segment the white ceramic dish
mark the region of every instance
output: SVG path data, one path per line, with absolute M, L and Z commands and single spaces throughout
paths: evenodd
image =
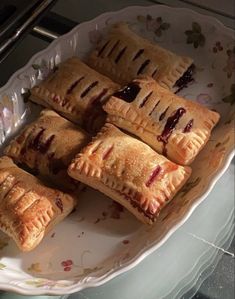
M 68 299 L 128 299 L 136 298 L 159 299 L 191 299 L 198 289 L 200 285 L 208 276 L 215 267 L 223 252 L 220 248 L 227 249 L 234 236 L 234 165 L 233 161 L 223 176 L 217 183 L 205 201 L 201 203 L 187 221 L 159 248 L 155 251 L 131 271 L 126 272 L 115 279 L 99 287 L 86 289 L 69 296 Z M 227 279 L 226 270 L 221 275 L 221 285 L 223 280 Z M 231 256 L 223 256 L 228 262 L 232 260 Z M 212 288 L 215 295 L 216 288 Z M 221 194 L 223 194 L 223 200 L 221 200 Z M 229 270 L 232 271 L 232 264 Z M 207 290 L 202 288 L 202 292 Z
M 48 48 L 34 56 L 25 67 L 14 74 L 6 85 L 0 91 L 1 98 L 0 105 L 0 143 L 13 134 L 27 121 L 35 115 L 33 107 L 24 104 L 22 94 L 39 80 L 43 79 L 56 64 L 70 56 L 77 55 L 84 58 L 95 42 L 101 37 L 104 28 L 115 22 L 123 20 L 128 21 L 135 30 L 146 37 L 155 40 L 163 46 L 179 53 L 193 57 L 197 68 L 195 82 L 180 93 L 184 96 L 194 99 L 220 112 L 222 117 L 220 122 L 213 133 L 211 139 L 192 165 L 193 169 L 193 174 L 189 181 L 173 201 L 165 209 L 153 227 L 147 227 L 140 224 L 128 213 L 122 210 L 102 195 L 90 189 L 82 194 L 78 210 L 69 217 L 44 239 L 40 246 L 30 253 L 20 253 L 12 242 L 4 235 L 0 233 L 0 289 L 12 291 L 30 295 L 45 294 L 61 294 L 72 293 L 88 287 L 101 285 L 112 278 L 134 267 L 145 257 L 163 244 L 176 229 L 184 223 L 194 210 L 207 196 L 217 181 L 227 168 L 234 154 L 234 59 L 235 54 L 233 36 L 233 32 L 211 17 L 203 16 L 187 9 L 176 9 L 158 5 L 150 7 L 130 7 L 118 12 L 106 13 L 91 21 L 78 26 L 69 33 L 52 43 Z

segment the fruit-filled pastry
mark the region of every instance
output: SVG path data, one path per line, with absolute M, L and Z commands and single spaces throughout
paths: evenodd
M 219 120 L 219 114 L 193 101 L 185 99 L 176 95 L 170 91 L 162 87 L 151 78 L 138 78 L 114 94 L 104 106 L 104 110 L 108 113 L 107 121 L 112 123 L 136 135 L 158 152 L 166 156 L 171 160 L 182 165 L 187 165 L 191 163 L 199 152 L 206 144 L 213 128 Z
M 73 209 L 75 205 L 75 199 L 71 196 L 60 191 L 46 187 L 37 178 L 17 167 L 10 158 L 5 156 L 0 158 L 0 229 L 11 237 L 22 251 L 29 251 L 35 248 L 41 241 L 47 232 L 64 219 Z
M 88 59 L 88 64 L 93 68 L 112 79 L 112 80 L 121 84 L 126 84 L 140 75 L 146 75 L 151 77 L 164 87 L 170 89 L 174 88 L 176 90 L 182 89 L 188 83 L 193 80 L 194 65 L 192 58 L 177 55 L 139 36 L 130 29 L 127 23 L 118 23 L 113 26 L 103 40 L 99 43 L 97 47 L 90 55 Z
M 42 111 L 38 119 L 24 128 L 22 132 L 13 140 L 9 144 L 4 153 L 9 156 L 18 164 L 22 164 L 26 165 L 33 170 L 35 174 L 39 174 L 45 177 L 62 189 L 68 191 L 74 191 L 79 189 L 79 183 L 70 178 L 67 173 L 67 168 L 72 159 L 82 147 L 88 143 L 89 139 L 88 134 L 77 126 L 62 117 L 55 112 L 47 109 Z
M 153 223 L 161 210 L 173 197 L 190 176 L 192 170 L 188 167 L 180 166 L 170 161 L 163 156 L 158 154 L 150 147 L 144 143 L 122 132 L 117 128 L 111 124 L 106 124 L 92 141 L 92 142 L 83 149 L 74 159 L 68 169 L 68 172 L 71 177 L 85 183 L 102 192 L 125 207 L 137 217 L 141 221 L 149 224 Z
M 70 120 L 85 127 L 86 129 L 91 131 L 96 129 L 104 122 L 105 114 L 100 105 L 105 102 L 105 101 L 114 90 L 118 88 L 118 85 L 114 83 L 108 78 L 100 74 L 86 65 L 76 57 L 73 57 L 58 65 L 58 68 L 46 79 L 36 86 L 31 89 L 31 94 L 30 99 L 34 102 L 46 107 L 52 108 L 65 117 Z

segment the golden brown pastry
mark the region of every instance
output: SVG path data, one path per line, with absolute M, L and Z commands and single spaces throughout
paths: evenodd
M 72 180 L 67 173 L 67 168 L 72 159 L 89 140 L 88 134 L 78 127 L 69 121 L 65 119 L 52 110 L 43 110 L 38 119 L 29 125 L 13 140 L 9 144 L 4 153 L 12 158 L 17 164 L 21 163 L 26 165 L 41 175 L 47 177 L 52 182 L 64 190 L 69 191 L 74 191 L 78 189 L 79 183 Z
M 37 246 L 48 231 L 58 223 L 62 221 L 73 209 L 75 205 L 75 200 L 72 196 L 44 186 L 38 179 L 19 168 L 14 164 L 10 158 L 5 156 L 0 158 L 0 229 L 14 239 L 18 247 L 23 251 L 29 251 L 33 249 Z
M 121 84 L 126 84 L 135 78 L 140 75 L 146 75 L 151 77 L 164 87 L 170 89 L 174 87 L 177 89 L 181 88 L 189 82 L 192 81 L 193 65 L 193 60 L 188 57 L 179 56 L 139 36 L 130 30 L 127 23 L 119 23 L 114 25 L 113 25 L 105 38 L 98 44 L 97 48 L 93 51 L 88 59 L 88 64 L 93 68 L 112 79 L 112 80 Z
M 35 102 L 46 107 L 52 108 L 65 117 L 70 120 L 85 127 L 86 129 L 91 131 L 97 128 L 104 122 L 105 114 L 100 105 L 118 88 L 118 85 L 114 83 L 108 78 L 98 73 L 83 63 L 76 57 L 72 57 L 59 65 L 57 70 L 49 76 L 46 80 L 42 81 L 39 85 L 32 88 L 30 99 Z
M 121 90 L 115 93 L 105 105 L 104 109 L 108 114 L 108 121 L 134 134 L 139 137 L 158 152 L 163 154 L 173 161 L 182 165 L 187 165 L 191 163 L 199 152 L 205 145 L 209 138 L 213 128 L 219 120 L 219 114 L 206 108 L 199 104 L 190 100 L 185 99 L 176 95 L 158 84 L 152 78 L 140 78 L 135 80 Z
M 92 142 L 83 149 L 75 158 L 69 167 L 68 172 L 71 177 L 85 183 L 107 195 L 124 206 L 144 223 L 153 223 L 160 211 L 173 197 L 186 181 L 189 177 L 191 173 L 191 168 L 180 166 L 170 161 L 163 156 L 158 154 L 146 144 L 122 132 L 117 128 L 110 124 L 106 124 L 92 141 Z

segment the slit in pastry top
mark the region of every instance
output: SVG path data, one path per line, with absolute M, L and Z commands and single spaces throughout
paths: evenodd
M 65 117 L 73 122 L 82 126 L 89 131 L 97 131 L 101 125 L 102 126 L 105 119 L 105 114 L 101 107 L 101 106 L 114 91 L 119 88 L 119 85 L 113 82 L 108 78 L 100 74 L 81 61 L 76 57 L 72 57 L 58 65 L 58 69 L 47 78 L 36 86 L 31 89 L 31 93 L 30 100 L 46 107 L 52 108 Z
M 190 57 L 180 56 L 145 39 L 138 35 L 129 28 L 127 23 L 118 23 L 113 25 L 106 36 L 98 45 L 96 49 L 92 51 L 88 59 L 88 64 L 93 68 L 112 79 L 114 81 L 121 84 L 126 84 L 135 78 L 140 75 L 150 76 L 154 79 L 161 85 L 166 88 L 178 91 L 185 87 L 189 82 L 193 81 L 194 66 L 193 61 Z
M 151 223 L 155 221 L 162 208 L 169 202 L 190 176 L 192 170 L 188 167 L 180 166 L 170 161 L 163 156 L 158 154 L 151 148 L 143 142 L 124 133 L 108 122 L 86 147 L 77 155 L 68 168 L 68 173 L 72 178 L 84 182 L 94 188 L 99 190 L 124 206 L 139 219 L 145 223 Z
M 210 137 L 213 128 L 219 120 L 219 114 L 193 101 L 185 99 L 176 95 L 170 91 L 162 87 L 152 78 L 147 77 L 134 80 L 113 95 L 104 106 L 104 110 L 108 113 L 107 121 L 112 123 L 119 127 L 136 135 L 152 147 L 158 152 L 166 156 L 171 160 L 182 165 L 189 165 L 205 145 Z

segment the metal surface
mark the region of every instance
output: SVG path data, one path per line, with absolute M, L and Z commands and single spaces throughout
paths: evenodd
M 32 29 L 31 33 L 32 35 L 41 39 L 45 41 L 50 42 L 59 36 L 64 34 L 68 32 L 74 27 L 78 24 L 78 23 L 71 20 L 55 13 L 53 12 L 48 12 L 40 21 L 38 25 Z
M 33 32 L 37 34 L 38 35 L 40 36 L 38 37 L 45 38 L 51 40 L 53 40 L 60 36 L 58 34 L 47 29 L 40 26 L 36 26 L 33 28 Z
M 41 2 L 41 3 L 33 12 L 28 19 L 24 21 L 24 23 L 17 28 L 14 34 L 3 42 L 0 46 L 0 62 L 6 58 L 10 53 L 11 49 L 18 40 L 23 33 L 39 18 L 42 13 L 44 13 L 47 8 L 55 2 L 55 0 L 45 0 Z

